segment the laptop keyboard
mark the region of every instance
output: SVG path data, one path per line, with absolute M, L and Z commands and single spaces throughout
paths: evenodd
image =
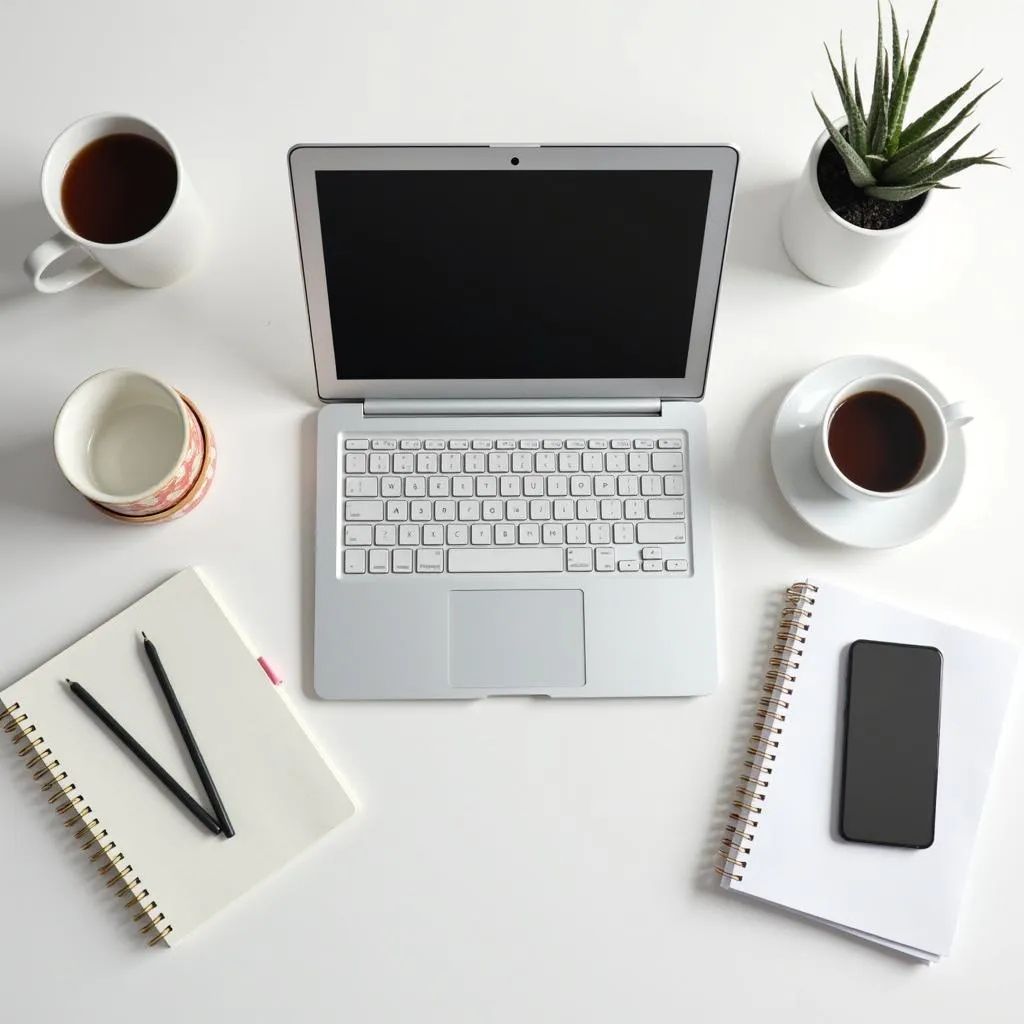
M 339 570 L 348 577 L 384 574 L 563 573 L 688 574 L 690 567 L 688 460 L 685 433 L 656 433 L 634 436 L 468 435 L 439 437 L 383 436 L 345 437 L 341 443 Z

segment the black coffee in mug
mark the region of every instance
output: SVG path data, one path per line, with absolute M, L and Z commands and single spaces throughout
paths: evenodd
M 915 412 L 899 398 L 881 391 L 867 391 L 849 396 L 836 408 L 828 428 L 828 450 L 837 467 L 850 481 L 868 490 L 884 493 L 898 491 L 911 483 L 922 467 L 926 451 L 925 430 Z
M 170 208 L 177 189 L 178 175 L 174 157 L 158 143 L 135 133 L 118 133 L 95 139 L 78 152 L 68 164 L 61 187 L 61 203 L 66 220 L 74 232 L 88 241 L 110 244 L 124 243 L 147 233 L 161 221 Z

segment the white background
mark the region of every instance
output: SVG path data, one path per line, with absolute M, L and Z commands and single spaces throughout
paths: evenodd
M 200 564 L 282 674 L 302 714 L 350 781 L 362 813 L 312 854 L 173 952 L 147 950 L 12 758 L 0 759 L 3 975 L 26 999 L 4 998 L 4 1013 L 128 1021 L 707 1021 L 720 1016 L 776 1021 L 1016 1019 L 1022 892 L 1016 875 L 1024 710 L 1012 704 L 952 960 L 929 969 L 717 891 L 709 870 L 781 587 L 809 572 L 1004 636 L 1019 635 L 1024 603 L 1020 585 L 1020 170 L 977 169 L 963 176 L 961 192 L 943 193 L 883 276 L 855 290 L 833 291 L 808 282 L 788 265 L 777 236 L 779 205 L 820 130 L 809 92 L 838 109 L 821 44 L 845 29 L 849 54 L 873 55 L 873 3 L 807 0 L 764 3 L 415 0 L 41 4 L 8 0 L 0 14 L 0 683 L 9 683 L 185 564 Z M 315 390 L 286 173 L 286 149 L 295 142 L 732 142 L 744 154 L 706 402 L 713 448 L 721 681 L 717 695 L 693 700 L 577 703 L 516 699 L 460 704 L 329 705 L 310 699 Z M 965 493 L 931 536 L 894 553 L 857 553 L 818 539 L 788 511 L 769 476 L 767 426 L 786 388 L 821 360 L 869 351 L 913 363 L 951 396 L 976 402 Z M 216 225 L 216 245 L 207 264 L 189 280 L 160 292 L 132 291 L 102 274 L 63 296 L 36 296 L 19 274 L 24 254 L 51 231 L 38 198 L 38 170 L 48 142 L 72 119 L 107 108 L 150 117 L 176 141 Z M 193 397 L 213 423 L 221 449 L 220 473 L 204 507 L 172 526 L 129 529 L 97 517 L 60 479 L 48 435 L 63 396 L 90 372 L 120 364 L 159 374 Z M 948 0 L 940 12 L 910 113 L 918 113 L 979 69 L 1008 79 L 981 104 L 977 143 L 1023 165 L 1019 47 L 1024 15 L 1001 0 Z M 901 0 L 901 19 L 918 33 L 928 8 L 925 0 Z

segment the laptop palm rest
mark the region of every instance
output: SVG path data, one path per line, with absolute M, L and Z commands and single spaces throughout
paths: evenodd
M 536 691 L 585 685 L 584 598 L 581 590 L 528 590 L 478 591 L 451 591 L 449 597 L 449 683 L 454 687 L 508 689 Z

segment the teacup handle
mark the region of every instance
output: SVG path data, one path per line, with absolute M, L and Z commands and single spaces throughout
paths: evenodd
M 968 403 L 964 402 L 955 402 L 942 407 L 942 414 L 948 427 L 958 427 L 963 426 L 972 421 L 974 417 L 969 411 Z
M 92 276 L 102 269 L 102 265 L 90 257 L 61 273 L 48 277 L 43 276 L 48 267 L 61 257 L 75 250 L 81 250 L 79 244 L 62 232 L 57 233 L 36 247 L 25 260 L 24 269 L 36 289 L 43 293 L 54 293 L 63 291 L 79 283 Z

